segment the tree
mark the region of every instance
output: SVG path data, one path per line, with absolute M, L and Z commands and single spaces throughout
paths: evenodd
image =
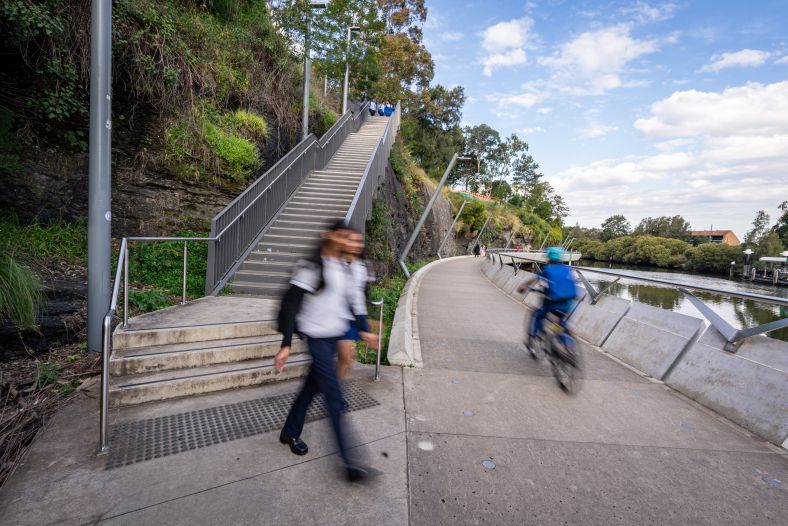
M 600 227 L 601 231 L 600 236 L 601 241 L 607 241 L 618 237 L 630 235 L 631 230 L 631 226 L 627 219 L 622 215 L 618 214 L 609 217 L 603 221 Z
M 689 222 L 685 220 L 681 215 L 674 216 L 662 216 L 655 218 L 647 217 L 643 219 L 635 229 L 633 235 L 646 235 L 690 241 L 691 237 L 691 227 Z
M 426 0 L 376 0 L 381 13 L 386 22 L 386 27 L 388 32 L 397 33 L 406 33 L 415 43 L 420 43 L 422 39 L 422 32 L 421 27 L 426 20 L 427 16 Z
M 778 234 L 781 239 L 784 246 L 788 247 L 788 201 L 784 201 L 777 207 L 782 213 L 778 219 L 776 224 L 772 228 L 774 232 Z
M 474 126 L 466 126 L 462 131 L 464 139 L 464 156 L 472 157 L 476 159 L 479 163 L 464 163 L 455 170 L 456 176 L 454 182 L 465 179 L 465 190 L 470 189 L 474 191 L 478 191 L 480 183 L 480 179 L 481 165 L 489 152 L 496 148 L 501 139 L 499 132 L 495 130 L 486 124 L 482 124 Z
M 771 231 L 764 234 L 757 243 L 756 253 L 759 257 L 772 256 L 778 256 L 784 249 L 783 244 L 778 234 L 773 231 Z
M 756 215 L 752 223 L 752 228 L 745 235 L 743 244 L 750 246 L 757 245 L 766 232 L 770 221 L 770 218 L 766 210 L 759 210 Z

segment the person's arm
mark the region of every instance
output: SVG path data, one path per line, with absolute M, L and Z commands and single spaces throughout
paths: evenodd
M 305 294 L 314 292 L 320 275 L 314 267 L 302 261 L 297 264 L 290 287 L 284 296 L 280 307 L 279 324 L 279 330 L 283 335 L 280 349 L 275 358 L 274 364 L 277 371 L 282 371 L 288 358 L 292 342 L 292 336 L 295 331 L 296 317 L 299 311 Z

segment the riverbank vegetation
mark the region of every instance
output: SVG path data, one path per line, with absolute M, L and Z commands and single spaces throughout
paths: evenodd
M 637 227 L 632 229 L 628 220 L 622 215 L 615 215 L 608 218 L 597 228 L 584 228 L 578 225 L 565 229 L 565 236 L 573 238 L 571 250 L 582 253 L 584 259 L 638 265 L 646 265 L 669 268 L 682 268 L 701 272 L 728 273 L 733 262 L 737 267 L 743 263 L 743 250 L 753 250 L 755 266 L 762 266 L 757 259 L 766 256 L 777 256 L 788 247 L 788 200 L 778 206 L 781 214 L 776 223 L 771 226 L 769 215 L 763 210 L 757 212 L 751 228 L 746 234 L 740 247 L 710 242 L 707 237 L 692 237 L 689 222 L 679 215 L 643 219 Z

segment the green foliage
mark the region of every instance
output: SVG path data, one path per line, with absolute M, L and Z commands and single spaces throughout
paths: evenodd
M 649 265 L 661 267 L 679 267 L 685 264 L 688 259 L 685 255 L 690 248 L 689 244 L 680 240 L 649 236 L 621 236 L 603 243 L 595 240 L 578 240 L 573 244 L 573 249 L 582 253 L 585 258 L 603 261 L 611 261 L 639 265 Z
M 756 254 L 759 257 L 772 256 L 778 256 L 784 249 L 783 244 L 777 232 L 771 231 L 762 236 L 757 245 Z
M 35 273 L 13 257 L 10 252 L 5 252 L 6 246 L 0 244 L 0 269 L 0 319 L 10 319 L 20 330 L 35 327 L 37 316 L 40 310 L 43 299 L 42 285 Z
M 61 394 L 64 396 L 68 396 L 74 392 L 83 382 L 79 379 L 76 378 L 67 383 L 61 386 Z
M 237 129 L 241 129 L 249 134 L 255 139 L 262 142 L 268 138 L 269 134 L 268 124 L 264 117 L 248 111 L 242 110 L 237 110 L 233 113 L 228 114 L 225 118 L 227 123 Z
M 691 228 L 689 222 L 679 215 L 674 216 L 663 216 L 655 218 L 647 217 L 642 220 L 632 233 L 635 235 L 641 235 L 670 238 L 689 242 L 691 238 Z
M 686 253 L 687 261 L 686 269 L 704 272 L 725 273 L 729 271 L 731 262 L 741 263 L 743 257 L 741 248 L 737 246 L 731 246 L 719 243 L 705 243 L 688 249 Z
M 260 165 L 260 152 L 256 145 L 249 140 L 234 133 L 225 131 L 218 127 L 207 123 L 205 130 L 205 140 L 210 147 L 213 155 L 223 160 L 226 166 L 227 173 L 231 179 L 241 181 L 250 176 L 253 170 Z
M 375 201 L 370 218 L 367 222 L 366 231 L 366 248 L 369 258 L 379 261 L 383 261 L 389 259 L 391 255 L 388 239 L 389 228 L 391 225 L 390 214 L 388 209 L 382 201 Z
M 0 217 L 0 247 L 7 247 L 8 253 L 20 253 L 26 261 L 60 260 L 74 264 L 85 263 L 87 254 L 87 226 L 85 222 L 70 223 L 58 221 L 45 225 L 38 223 L 22 226 L 16 217 Z
M 148 304 L 158 302 L 163 304 L 166 300 L 165 292 L 180 297 L 182 292 L 182 280 L 183 242 L 142 242 L 130 247 L 130 281 L 135 284 L 154 287 L 153 292 L 149 291 L 140 294 L 147 295 L 145 299 L 140 296 L 137 308 L 144 310 L 143 303 L 149 300 Z M 202 297 L 204 293 L 208 246 L 206 242 L 188 242 L 187 275 L 187 297 Z M 176 237 L 206 237 L 207 233 L 184 230 L 177 232 Z
M 159 310 L 172 305 L 172 303 L 167 296 L 166 292 L 160 289 L 153 288 L 140 291 L 132 290 L 129 291 L 129 304 L 137 310 L 143 312 L 149 312 Z
M 600 227 L 601 230 L 600 237 L 604 242 L 618 237 L 629 235 L 631 232 L 631 227 L 629 222 L 622 214 L 618 214 L 609 217 L 603 221 Z
M 45 362 L 37 362 L 38 370 L 36 378 L 36 388 L 42 388 L 53 383 L 57 382 L 61 368 L 60 364 L 53 360 L 49 360 Z

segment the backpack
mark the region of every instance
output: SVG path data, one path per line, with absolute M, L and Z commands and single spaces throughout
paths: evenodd
M 544 266 L 541 275 L 547 281 L 548 285 L 545 291 L 545 296 L 549 301 L 556 302 L 572 300 L 578 296 L 577 286 L 571 269 L 568 265 L 558 264 L 549 264 Z

